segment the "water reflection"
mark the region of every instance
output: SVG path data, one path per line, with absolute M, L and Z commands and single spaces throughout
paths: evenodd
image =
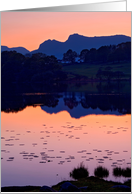
M 51 113 L 56 113 L 64 110 L 68 111 L 71 115 L 72 117 L 79 118 L 82 116 L 85 116 L 89 114 L 114 114 L 118 115 L 125 114 L 130 114 L 131 112 L 131 95 L 129 94 L 90 94 L 86 92 L 77 93 L 73 92 L 67 92 L 63 93 L 55 93 L 49 94 L 44 93 L 40 95 L 35 94 L 31 93 L 26 93 L 22 95 L 20 94 L 6 95 L 2 95 L 2 105 L 1 110 L 5 112 L 16 112 L 21 111 L 27 107 L 28 106 L 41 106 L 44 111 Z
M 28 106 L 22 111 L 20 111 L 15 114 L 9 111 L 11 113 L 2 112 L 1 117 L 2 124 L 1 127 L 1 142 L 2 146 L 1 155 L 2 159 L 1 161 L 2 165 L 1 169 L 2 179 L 2 186 L 19 185 L 48 185 L 50 186 L 63 180 L 70 179 L 69 172 L 75 167 L 83 161 L 89 170 L 90 176 L 94 175 L 94 169 L 100 164 L 106 167 L 110 170 L 110 174 L 107 180 L 114 180 L 119 181 L 112 174 L 113 167 L 118 166 L 125 167 L 130 166 L 131 162 L 131 120 L 131 115 L 97 115 L 93 114 L 86 115 L 82 113 L 80 117 L 71 117 L 68 110 L 66 110 L 49 113 L 45 110 L 46 106 Z M 62 95 L 59 99 L 64 103 Z M 6 142 L 10 139 L 11 143 Z M 51 101 L 48 98 L 48 103 Z M 58 104 L 59 107 L 60 100 Z M 12 162 L 5 162 L 10 161 Z

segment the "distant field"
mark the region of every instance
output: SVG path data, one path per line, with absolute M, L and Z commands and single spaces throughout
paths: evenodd
M 64 72 L 76 74 L 84 76 L 87 76 L 89 78 L 95 78 L 96 76 L 96 74 L 100 67 L 103 71 L 107 69 L 104 68 L 110 67 L 111 69 L 109 70 L 114 72 L 117 71 L 123 71 L 121 72 L 125 73 L 125 77 L 130 77 L 131 73 L 131 63 L 117 63 L 119 64 L 115 63 L 117 64 L 64 64 L 62 69 Z

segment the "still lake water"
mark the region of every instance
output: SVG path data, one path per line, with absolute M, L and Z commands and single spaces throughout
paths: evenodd
M 123 177 L 115 178 L 112 174 L 112 169 L 116 166 L 124 168 L 127 167 L 131 167 L 131 114 L 122 114 L 123 110 L 121 111 L 111 105 L 111 109 L 102 110 L 98 107 L 93 108 L 86 106 L 85 100 L 85 95 L 81 94 L 74 94 L 73 97 L 62 94 L 58 100 L 56 105 L 43 105 L 43 103 L 32 103 L 20 111 L 14 112 L 2 112 L 1 115 L 1 186 L 21 186 L 30 185 L 41 186 L 46 185 L 51 186 L 63 180 L 71 180 L 69 174 L 73 168 L 78 166 L 82 161 L 88 169 L 90 177 L 94 175 L 94 170 L 97 166 L 101 165 L 105 167 L 109 170 L 109 176 L 106 180 L 120 181 L 122 182 L 128 179 Z M 102 105 L 106 102 L 102 101 Z M 42 94 L 40 94 L 40 99 Z

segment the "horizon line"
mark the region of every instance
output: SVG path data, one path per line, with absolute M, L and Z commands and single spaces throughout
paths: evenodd
M 90 38 L 99 37 L 104 37 L 117 36 L 126 36 L 131 38 L 132 37 L 124 34 L 119 34 L 109 35 L 103 36 L 105 35 L 101 36 L 87 36 L 76 33 L 72 33 L 74 34 L 70 34 L 67 39 L 63 42 L 55 39 L 48 39 L 39 44 L 39 46 L 45 42 L 48 41 L 56 41 L 61 43 L 65 43 L 69 38 L 69 37 L 73 35 L 77 35 Z M 9 47 L 5 45 L 0 45 L 3 46 L 4 46 L 10 49 L 15 48 L 24 48 L 28 51 L 31 52 L 36 50 L 40 48 L 39 47 L 33 50 L 29 50 L 25 47 L 23 46 L 19 46 Z

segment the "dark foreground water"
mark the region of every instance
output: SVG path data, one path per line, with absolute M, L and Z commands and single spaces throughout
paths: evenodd
M 120 181 L 122 182 L 127 179 L 123 177 L 115 178 L 112 173 L 112 169 L 117 166 L 122 168 L 131 167 L 131 129 L 130 98 L 125 95 L 110 94 L 104 95 L 95 95 L 83 93 L 75 93 L 70 93 L 53 94 L 37 93 L 27 93 L 19 95 L 3 97 L 2 102 L 1 125 L 1 186 L 7 186 L 36 185 L 40 186 L 45 185 L 51 186 L 63 180 L 71 180 L 69 174 L 73 168 L 78 166 L 82 162 L 88 169 L 90 176 L 94 175 L 94 169 L 100 165 L 107 168 L 109 171 L 109 176 L 106 180 Z

